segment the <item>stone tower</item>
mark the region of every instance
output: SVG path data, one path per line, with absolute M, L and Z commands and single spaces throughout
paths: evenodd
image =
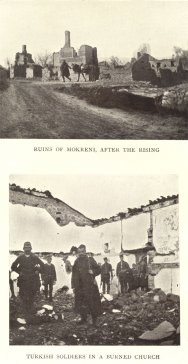
M 70 31 L 67 31 L 66 29 L 65 34 L 65 47 L 70 47 L 71 46 L 70 35 Z
M 27 49 L 26 45 L 22 45 L 22 53 L 25 54 L 27 53 Z

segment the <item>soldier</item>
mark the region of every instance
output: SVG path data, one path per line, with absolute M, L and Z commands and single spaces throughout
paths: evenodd
M 147 257 L 145 256 L 141 258 L 138 264 L 139 274 L 139 284 L 141 288 L 141 290 L 148 290 L 148 280 L 147 263 Z
M 78 249 L 78 256 L 73 266 L 72 271 L 72 287 L 74 291 L 75 295 L 75 311 L 80 314 L 81 317 L 80 324 L 83 324 L 87 322 L 87 315 L 91 313 L 92 320 L 92 324 L 95 325 L 97 318 L 101 313 L 101 305 L 100 296 L 97 283 L 95 277 L 100 274 L 100 268 L 96 261 L 95 261 L 93 257 L 88 257 L 86 253 L 86 249 L 85 245 L 81 244 Z
M 111 293 L 110 292 L 110 277 L 111 279 L 113 278 L 112 267 L 112 266 L 108 261 L 107 257 L 104 258 L 104 263 L 101 267 L 101 280 L 103 292 L 104 295 L 106 292 L 106 287 L 107 289 L 107 294 Z
M 129 287 L 130 275 L 130 271 L 131 271 L 128 263 L 124 261 L 124 258 L 122 253 L 120 253 L 120 262 L 117 264 L 116 273 L 117 276 L 120 284 L 121 290 L 121 294 L 123 294 L 128 291 Z
M 44 290 L 45 298 L 52 302 L 52 297 L 53 285 L 55 285 L 57 279 L 56 276 L 56 272 L 54 264 L 52 264 L 52 257 L 50 254 L 46 259 L 47 261 L 48 262 L 44 264 L 44 266 L 42 278 L 44 286 Z
M 44 264 L 36 255 L 32 253 L 32 247 L 30 242 L 25 242 L 23 247 L 24 253 L 17 257 L 17 258 L 13 263 L 10 270 L 17 272 L 19 275 L 17 284 L 19 288 L 19 294 L 23 301 L 24 307 L 26 311 L 30 312 L 33 308 L 34 299 L 37 292 L 40 284 L 40 280 L 39 273 L 43 271 Z
M 139 288 L 140 284 L 139 273 L 138 268 L 136 264 L 132 264 L 132 268 L 133 282 L 132 289 L 136 289 Z

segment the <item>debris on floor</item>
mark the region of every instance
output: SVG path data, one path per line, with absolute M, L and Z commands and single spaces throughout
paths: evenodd
M 113 297 L 101 295 L 102 314 L 97 321 L 97 325 L 93 326 L 89 316 L 87 323 L 83 325 L 77 325 L 80 317 L 74 311 L 74 297 L 65 292 L 57 291 L 53 298 L 53 305 L 48 305 L 42 295 L 38 296 L 35 303 L 36 312 L 27 316 L 23 311 L 22 305 L 18 298 L 10 302 L 10 317 L 11 321 L 10 330 L 10 345 L 179 345 L 180 341 L 180 331 L 179 327 L 180 323 L 180 307 L 179 296 L 171 294 L 167 295 L 160 289 L 155 289 L 148 292 L 137 290 L 129 292 L 122 296 L 117 295 Z M 26 324 L 16 322 L 17 318 L 24 319 Z M 19 329 L 20 326 L 27 330 Z

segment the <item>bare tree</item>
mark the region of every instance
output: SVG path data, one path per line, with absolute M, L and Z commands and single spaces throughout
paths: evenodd
M 13 62 L 9 59 L 11 58 L 7 57 L 4 62 L 5 62 L 6 69 L 7 68 L 8 68 L 8 70 Z
M 35 58 L 35 63 L 36 63 L 42 66 L 42 67 L 46 67 L 48 65 L 52 64 L 52 54 L 50 52 L 46 51 L 43 53 L 38 54 Z
M 183 49 L 182 48 L 178 46 L 174 46 L 173 50 L 174 49 L 175 56 L 181 56 L 183 53 Z
M 113 56 L 111 56 L 109 61 L 110 65 L 115 67 L 119 65 L 122 65 L 123 64 L 121 60 L 120 59 L 120 58 Z
M 175 55 L 173 55 L 173 58 L 177 58 L 182 57 L 180 58 L 188 59 L 188 50 L 185 50 L 180 47 L 176 46 L 174 46 L 174 51 Z

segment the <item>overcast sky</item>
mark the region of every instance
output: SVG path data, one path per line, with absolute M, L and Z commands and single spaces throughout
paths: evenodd
M 7 56 L 13 62 L 15 57 L 15 53 L 21 50 L 22 44 L 27 44 L 28 52 L 32 53 L 34 58 L 39 53 L 45 52 L 46 49 L 51 52 L 58 51 L 64 44 L 64 30 L 71 30 L 71 42 L 77 51 L 81 44 L 87 44 L 97 47 L 99 59 L 107 58 L 113 55 L 122 58 L 130 58 L 142 43 L 149 43 L 151 48 L 151 52 L 153 56 L 158 58 L 171 57 L 173 50 L 173 46 L 179 46 L 185 49 L 188 49 L 188 1 L 157 1 L 153 0 L 145 1 L 139 0 L 125 1 L 75 0 L 77 1 L 52 0 L 0 0 L 0 64 L 3 64 Z

